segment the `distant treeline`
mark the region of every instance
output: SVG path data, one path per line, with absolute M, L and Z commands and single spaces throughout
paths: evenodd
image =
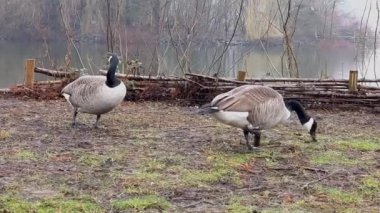
M 186 43 L 190 40 L 217 40 L 228 41 L 233 36 L 243 39 L 253 40 L 275 38 L 282 38 L 284 34 L 284 25 L 288 24 L 288 28 L 295 29 L 295 38 L 312 40 L 328 36 L 343 36 L 348 37 L 353 36 L 358 29 L 360 20 L 352 20 L 343 14 L 338 14 L 337 5 L 345 0 L 319 0 L 313 1 L 291 0 L 238 0 L 234 1 L 228 0 L 0 0 L 0 39 L 13 40 L 23 40 L 66 39 L 67 33 L 75 40 L 92 40 L 105 41 L 107 37 L 107 26 L 111 26 L 112 36 L 115 41 L 127 39 L 128 41 L 158 39 L 170 41 L 180 41 Z

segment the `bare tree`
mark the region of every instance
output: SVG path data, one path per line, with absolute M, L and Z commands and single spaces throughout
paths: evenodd
M 300 9 L 303 2 L 303 0 L 300 1 L 295 7 L 295 12 L 293 7 L 292 0 L 288 0 L 287 2 L 286 11 L 284 12 L 282 8 L 279 0 L 277 0 L 278 10 L 279 10 L 282 23 L 283 34 L 284 46 L 284 51 L 281 58 L 282 58 L 282 64 L 284 63 L 283 59 L 286 54 L 287 58 L 287 67 L 290 77 L 299 77 L 299 73 L 297 61 L 293 45 L 293 39 L 296 28 L 297 20 Z M 284 75 L 283 71 L 283 67 L 282 70 L 282 75 Z
M 374 37 L 374 54 L 373 56 L 374 60 L 373 62 L 374 66 L 373 70 L 374 68 L 374 75 L 375 79 L 377 79 L 376 68 L 377 46 L 377 39 L 378 29 L 380 18 L 380 14 L 379 1 L 377 0 L 376 3 L 377 17 L 375 30 Z
M 78 16 L 77 12 L 78 2 L 74 2 L 65 0 L 60 0 L 59 10 L 61 18 L 65 31 L 67 39 L 67 51 L 65 57 L 65 70 L 69 70 L 71 66 L 72 54 L 72 48 L 74 48 L 80 61 L 83 68 L 85 67 L 78 49 L 74 41 L 75 33 L 74 31 L 75 27 L 78 23 Z

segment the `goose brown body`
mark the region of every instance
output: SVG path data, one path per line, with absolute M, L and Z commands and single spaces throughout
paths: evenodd
M 309 132 L 314 141 L 316 138 L 316 131 L 317 125 L 316 121 L 305 112 L 301 104 L 297 101 L 290 101 L 285 103 L 282 95 L 273 89 L 267 86 L 249 85 L 245 85 L 233 89 L 225 93 L 218 95 L 208 104 L 201 107 L 199 111 L 200 114 L 212 114 L 216 119 L 228 125 L 239 128 L 243 130 L 247 145 L 250 150 L 253 149 L 249 142 L 249 133 L 254 135 L 254 146 L 258 147 L 260 143 L 261 130 L 272 128 L 288 119 L 291 115 L 291 111 L 295 111 L 301 123 Z
M 82 76 L 75 81 L 70 83 L 62 90 L 62 94 L 66 94 L 70 96 L 67 99 L 70 104 L 80 112 L 92 114 L 103 114 L 109 112 L 122 102 L 126 94 L 126 86 L 122 83 L 112 89 L 105 84 L 106 80 L 106 76 Z
M 211 105 L 212 107 L 216 107 L 219 111 L 214 114 L 217 119 L 227 124 L 244 129 L 246 128 L 259 129 L 268 129 L 273 127 L 279 123 L 284 121 L 289 118 L 290 114 L 289 110 L 286 107 L 282 96 L 276 91 L 269 87 L 252 85 L 247 85 L 238 87 L 226 93 L 221 94 L 217 96 L 212 100 Z M 242 117 L 246 116 L 246 119 L 233 119 L 234 116 L 238 117 Z
M 115 73 L 119 62 L 117 55 L 114 54 L 110 56 L 109 61 L 110 65 L 106 76 L 94 76 L 89 75 L 80 77 L 63 88 L 61 93 L 72 106 L 73 108 L 73 120 L 72 124 L 75 125 L 78 112 L 93 114 L 97 116 L 95 127 L 98 127 L 98 122 L 102 114 L 109 112 L 122 102 L 126 94 L 126 87 L 124 83 L 115 77 Z

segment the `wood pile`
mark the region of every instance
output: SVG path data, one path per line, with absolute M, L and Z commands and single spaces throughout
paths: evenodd
M 45 81 L 35 82 L 34 86 L 32 88 L 28 87 L 23 84 L 19 84 L 14 86 L 10 88 L 2 89 L 0 89 L 0 97 L 15 97 L 25 99 L 49 100 L 55 100 L 60 98 L 60 93 L 62 89 L 62 88 L 69 82 L 64 79 L 60 80 Z
M 290 78 L 264 79 L 254 78 L 243 81 L 239 81 L 228 78 L 219 78 L 197 74 L 188 73 L 181 77 L 170 77 L 148 76 L 117 74 L 118 78 L 124 81 L 128 90 L 126 100 L 172 100 L 195 104 L 202 104 L 210 101 L 214 97 L 219 94 L 230 90 L 238 86 L 250 84 L 257 85 L 266 85 L 272 87 L 283 95 L 286 100 L 298 100 L 308 107 L 327 108 L 353 108 L 357 107 L 364 108 L 380 109 L 380 87 L 376 85 L 380 83 L 380 79 L 376 80 L 369 80 L 359 79 L 358 84 L 357 91 L 351 92 L 348 87 L 348 80 L 318 79 L 304 79 Z M 22 85 L 16 86 L 10 89 L 0 90 L 0 92 L 7 93 L 12 93 L 16 95 L 42 99 L 54 99 L 54 96 L 59 96 L 60 90 L 69 82 L 78 77 L 78 72 L 67 72 L 51 70 L 36 67 L 34 72 L 52 76 L 61 80 L 45 82 L 36 82 L 33 88 L 28 88 Z M 105 75 L 107 70 L 99 70 L 100 74 Z
M 248 79 L 245 81 L 237 81 L 225 78 L 217 78 L 196 74 L 186 74 L 186 79 L 188 83 L 197 88 L 196 92 L 192 95 L 194 102 L 202 102 L 211 100 L 216 95 L 234 88 L 237 86 L 249 84 L 258 85 L 266 85 L 273 88 L 283 95 L 286 100 L 297 100 L 310 107 L 320 107 L 324 108 L 335 107 L 344 108 L 361 107 L 380 108 L 380 87 L 370 86 L 366 86 L 367 83 L 380 83 L 380 80 L 359 80 L 358 90 L 354 92 L 350 92 L 348 88 L 348 80 L 316 79 L 296 79 L 292 78 L 270 79 Z

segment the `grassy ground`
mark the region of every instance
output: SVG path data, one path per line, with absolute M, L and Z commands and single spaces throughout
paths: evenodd
M 78 120 L 81 124 L 76 128 L 70 127 L 71 114 L 69 105 L 62 100 L 43 102 L 0 99 L 0 211 L 13 212 L 158 212 L 298 212 L 380 212 L 380 115 L 355 112 L 310 111 L 319 121 L 318 142 L 311 142 L 309 135 L 300 127 L 294 115 L 289 122 L 272 130 L 263 132 L 262 152 L 249 152 L 244 143 L 242 132 L 219 123 L 212 118 L 196 115 L 193 108 L 178 107 L 162 103 L 125 103 L 101 119 L 102 129 L 93 129 L 95 116 L 79 114 Z

